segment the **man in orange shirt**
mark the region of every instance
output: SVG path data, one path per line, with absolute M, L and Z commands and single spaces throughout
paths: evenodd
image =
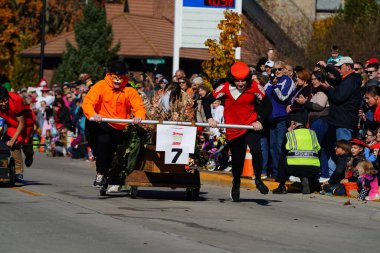
M 88 120 L 91 118 L 96 122 L 89 122 L 86 127 L 90 134 L 90 138 L 89 142 L 96 158 L 96 166 L 97 174 L 94 183 L 94 187 L 102 187 L 109 184 L 108 193 L 119 192 L 123 183 L 118 174 L 119 172 L 110 170 L 111 165 L 116 148 L 118 145 L 122 144 L 123 138 L 123 130 L 127 124 L 123 123 L 108 123 L 102 122 L 102 118 L 122 118 L 127 119 L 131 117 L 131 113 L 134 115 L 133 124 L 138 124 L 145 118 L 146 112 L 143 102 L 136 90 L 131 87 L 126 87 L 128 82 L 127 71 L 125 64 L 121 62 L 116 62 L 110 66 L 104 79 L 99 81 L 93 86 L 85 97 L 82 105 L 83 111 Z M 93 143 L 90 139 L 95 138 Z M 106 181 L 107 176 L 109 181 Z

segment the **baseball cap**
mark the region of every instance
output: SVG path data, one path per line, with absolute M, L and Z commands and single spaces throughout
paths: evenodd
M 269 60 L 265 63 L 265 67 L 266 66 L 273 68 L 274 64 L 274 62 L 270 60 Z
M 368 60 L 367 59 L 366 64 L 378 63 L 376 64 L 380 63 L 379 62 L 377 58 L 372 58 Z
M 168 84 L 168 80 L 164 78 L 162 78 L 159 82 L 159 84 L 163 83 Z
M 354 63 L 351 57 L 346 56 L 341 58 L 340 58 L 339 62 L 338 62 L 333 66 L 340 66 L 344 64 L 352 64 Z

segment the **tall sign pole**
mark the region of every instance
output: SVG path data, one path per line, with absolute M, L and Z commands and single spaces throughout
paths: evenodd
M 39 75 L 40 81 L 43 77 L 44 65 L 44 55 L 45 37 L 45 31 L 46 13 L 46 1 L 48 0 L 42 0 L 43 4 L 43 6 L 41 12 L 41 22 L 40 20 L 41 28 L 41 39 L 40 58 L 40 62 Z
M 198 48 L 207 49 L 204 44 L 207 39 L 214 39 L 219 40 L 220 30 L 217 28 L 220 21 L 224 19 L 223 11 L 227 9 L 232 10 L 240 14 L 242 13 L 242 0 L 175 0 L 175 11 L 174 34 L 173 65 L 173 75 L 179 67 L 180 56 L 179 52 L 181 47 L 186 48 Z M 240 60 L 240 48 L 235 48 L 235 58 Z
M 173 61 L 172 76 L 174 76 L 175 72 L 175 71 L 179 69 L 180 53 L 181 42 L 182 36 L 182 16 L 183 4 L 183 0 L 175 0 L 175 17 L 174 32 L 174 36 Z

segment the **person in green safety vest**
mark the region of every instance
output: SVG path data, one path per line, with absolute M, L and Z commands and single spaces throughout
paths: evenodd
M 285 185 L 286 180 L 290 176 L 300 177 L 302 184 L 302 194 L 310 194 L 312 186 L 315 184 L 317 176 L 320 172 L 320 165 L 319 152 L 321 148 L 314 131 L 306 128 L 303 121 L 295 119 L 291 121 L 290 126 L 286 135 L 286 139 L 284 142 L 285 155 L 281 156 L 279 162 L 279 173 L 277 179 L 280 183 L 277 189 L 273 190 L 273 194 L 283 194 L 287 193 Z

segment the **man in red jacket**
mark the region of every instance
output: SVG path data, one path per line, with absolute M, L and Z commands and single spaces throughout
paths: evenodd
M 7 126 L 7 130 L 2 139 L 6 141 L 6 145 L 11 148 L 11 154 L 15 161 L 16 179 L 21 180 L 23 179 L 23 164 L 22 160 L 21 147 L 12 147 L 16 144 L 26 144 L 30 142 L 30 137 L 32 133 L 35 120 L 35 117 L 29 106 L 24 104 L 23 100 L 17 93 L 9 92 L 5 87 L 0 87 L 0 117 L 4 119 Z M 33 154 L 34 154 L 32 145 L 24 145 L 22 148 L 25 155 L 25 165 L 29 168 L 33 162 Z

